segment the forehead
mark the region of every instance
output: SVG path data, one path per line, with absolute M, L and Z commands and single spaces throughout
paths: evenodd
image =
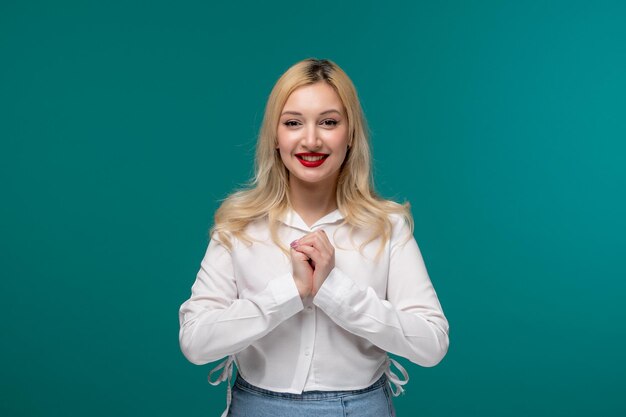
M 341 112 L 343 109 L 343 105 L 339 96 L 332 86 L 323 81 L 318 83 L 302 86 L 293 91 L 288 98 L 283 108 L 283 111 L 297 111 L 302 112 L 306 111 L 311 112 L 324 111 L 333 108 Z

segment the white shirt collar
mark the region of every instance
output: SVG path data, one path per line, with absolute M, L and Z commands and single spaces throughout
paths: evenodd
M 306 232 L 309 232 L 319 226 L 326 224 L 332 224 L 344 219 L 344 215 L 337 209 L 336 209 L 329 213 L 324 216 L 317 221 L 310 227 L 306 224 L 299 214 L 294 210 L 290 208 L 285 213 L 283 216 L 279 217 L 279 220 L 288 226 L 302 230 Z

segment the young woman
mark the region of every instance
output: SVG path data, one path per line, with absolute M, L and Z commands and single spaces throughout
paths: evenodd
M 251 186 L 228 197 L 217 211 L 212 235 L 189 299 L 180 306 L 180 345 L 185 358 L 198 365 L 228 357 L 208 375 L 212 385 L 228 380 L 227 408 L 222 416 L 395 416 L 391 395 L 399 395 L 408 379 L 406 371 L 386 353 L 398 355 L 426 368 L 438 364 L 448 351 L 450 328 L 430 280 L 413 233 L 413 223 L 408 207 L 377 197 L 371 183 L 370 152 L 364 116 L 353 83 L 337 65 L 327 60 L 306 59 L 289 68 L 278 80 L 269 97 L 257 145 L 255 178 Z M 403 373 L 404 381 L 390 370 L 391 362 Z M 238 373 L 231 393 L 233 362 L 237 365 Z M 217 381 L 211 381 L 211 373 L 223 370 Z

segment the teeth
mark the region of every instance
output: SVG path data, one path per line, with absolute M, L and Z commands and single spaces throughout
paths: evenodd
M 301 156 L 302 159 L 306 161 L 313 162 L 318 161 L 324 158 L 324 156 Z

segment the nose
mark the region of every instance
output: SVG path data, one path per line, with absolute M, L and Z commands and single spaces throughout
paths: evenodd
M 318 138 L 318 133 L 315 125 L 311 125 L 313 126 L 308 126 L 305 132 L 305 136 L 303 137 L 302 144 L 304 147 L 310 150 L 318 150 L 321 146 L 321 141 L 319 137 Z

